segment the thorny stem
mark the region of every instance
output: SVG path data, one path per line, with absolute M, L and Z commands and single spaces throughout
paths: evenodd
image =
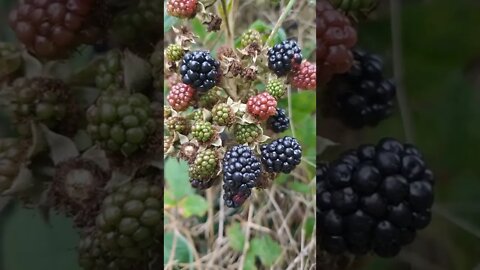
M 270 43 L 273 38 L 278 31 L 280 27 L 286 18 L 288 14 L 291 10 L 296 2 L 296 0 L 290 0 L 283 12 L 280 16 L 279 19 L 275 25 L 266 42 L 265 41 L 265 46 Z

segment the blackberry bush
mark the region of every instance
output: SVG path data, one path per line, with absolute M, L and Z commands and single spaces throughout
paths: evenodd
M 411 144 L 403 144 L 394 139 L 385 138 L 375 145 L 364 145 L 354 150 L 348 151 L 329 164 L 321 164 L 317 172 L 317 220 L 322 232 L 322 247 L 327 251 L 334 254 L 347 252 L 357 255 L 373 252 L 382 257 L 391 257 L 397 255 L 403 246 L 414 241 L 416 232 L 424 228 L 430 223 L 431 215 L 431 209 L 434 199 L 433 189 L 434 183 L 434 176 L 432 172 L 427 166 L 419 150 Z

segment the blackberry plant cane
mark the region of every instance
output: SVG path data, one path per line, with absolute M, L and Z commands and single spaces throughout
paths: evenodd
M 166 151 L 166 196 L 173 199 L 165 202 L 166 213 L 172 218 L 171 224 L 177 224 L 192 234 L 194 242 L 205 233 L 207 241 L 199 247 L 200 256 L 211 256 L 201 250 L 211 250 L 220 254 L 211 260 L 221 268 L 249 269 L 252 257 L 257 251 L 228 246 L 225 252 L 232 252 L 238 260 L 231 265 L 221 258 L 223 253 L 218 246 L 212 246 L 215 237 L 224 237 L 226 232 L 230 234 L 229 222 L 239 225 L 234 216 L 249 213 L 262 216 L 258 222 L 267 227 L 276 226 L 268 213 L 281 211 L 280 216 L 288 214 L 276 207 L 293 206 L 292 202 L 306 197 L 308 216 L 313 219 L 313 203 L 310 197 L 314 195 L 310 177 L 314 175 L 311 162 L 306 154 L 314 144 L 306 134 L 306 130 L 312 130 L 315 105 L 316 66 L 312 51 L 315 47 L 312 24 L 306 24 L 296 19 L 294 15 L 301 14 L 314 21 L 313 2 L 292 0 L 280 9 L 272 9 L 269 2 L 261 2 L 262 10 L 250 4 L 236 1 L 167 1 L 166 13 L 180 20 L 166 34 L 165 51 L 167 80 L 165 110 L 168 142 L 164 147 Z M 279 258 L 278 239 L 264 238 L 256 232 L 251 238 L 253 246 L 266 244 L 271 247 L 275 258 Z M 260 255 L 259 267 L 288 268 L 287 260 L 279 259 L 279 264 L 274 266 L 273 260 Z M 288 195 L 289 182 L 304 187 L 303 192 Z M 287 20 L 297 21 L 300 29 L 283 29 Z M 178 266 L 176 255 L 172 254 L 166 267 Z M 271 22 L 264 21 L 267 13 L 278 20 Z M 176 197 L 176 190 L 183 190 L 186 196 Z M 175 237 L 176 232 L 169 229 L 166 235 Z M 200 267 L 208 269 L 214 266 L 206 264 Z M 207 227 L 218 223 L 218 229 Z M 300 114 L 302 103 L 307 106 Z M 174 214 L 175 209 L 180 209 L 180 215 Z M 247 14 L 244 21 L 239 14 Z M 209 224 L 198 229 L 200 223 Z M 218 214 L 220 221 L 212 220 Z M 308 252 L 314 251 L 312 243 Z M 309 35 L 299 35 L 300 31 Z M 183 85 L 180 92 L 178 84 Z M 197 8 L 192 12 L 194 3 Z M 310 121 L 303 123 L 302 118 Z M 298 256 L 291 253 L 288 257 Z M 291 237 L 297 239 L 299 234 Z

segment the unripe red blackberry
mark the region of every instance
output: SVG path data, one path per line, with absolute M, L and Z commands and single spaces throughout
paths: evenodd
M 123 258 L 141 261 L 147 256 L 147 252 L 160 243 L 155 242 L 163 231 L 162 218 L 163 213 L 162 194 L 163 189 L 158 182 L 142 178 L 139 178 L 118 187 L 103 200 L 100 212 L 96 219 L 96 227 L 99 232 L 99 239 L 101 250 Z
M 99 64 L 97 69 L 96 80 L 96 85 L 99 90 L 104 91 L 118 91 L 124 88 L 124 75 L 123 68 L 122 57 L 122 53 L 116 50 L 112 50 L 107 53 Z
M 329 165 L 322 164 L 317 173 L 317 221 L 321 230 L 322 246 L 327 252 L 337 254 L 348 252 L 358 255 L 363 255 L 372 251 L 382 257 L 391 257 L 397 255 L 403 246 L 409 244 L 414 240 L 417 230 L 425 228 L 429 224 L 431 217 L 431 208 L 434 199 L 433 188 L 433 173 L 427 168 L 422 156 L 417 148 L 410 144 L 403 144 L 394 139 L 384 138 L 376 145 L 362 145 L 358 149 L 347 151 Z
M 194 138 L 200 142 L 203 143 L 207 142 L 213 139 L 215 134 L 215 130 L 214 128 L 210 122 L 202 121 L 196 121 L 192 126 L 191 135 L 192 133 L 193 138 Z
M 227 207 L 236 208 L 241 206 L 251 194 L 251 189 L 257 185 L 261 170 L 261 165 L 259 159 L 254 154 L 250 147 L 243 145 L 236 145 L 226 152 L 223 159 L 223 188 L 225 192 L 223 198 Z
M 67 56 L 79 45 L 83 43 L 93 43 L 99 37 L 100 29 L 92 23 L 96 16 L 95 12 L 97 8 L 97 1 L 91 0 L 72 0 L 68 1 L 60 0 L 46 0 L 42 1 L 34 0 L 25 0 L 9 13 L 9 23 L 18 38 L 27 48 L 31 52 L 35 55 L 42 58 L 62 58 Z
M 253 29 L 250 29 L 246 31 L 241 35 L 240 44 L 240 46 L 244 48 L 254 43 L 256 43 L 259 45 L 261 45 L 261 37 L 259 32 Z
M 215 177 L 219 170 L 219 160 L 218 155 L 214 149 L 208 149 L 198 151 L 194 161 L 189 168 L 189 175 L 191 179 L 196 179 L 202 181 L 207 181 Z
M 307 61 L 305 61 L 299 66 L 294 68 L 292 73 L 289 79 L 292 85 L 293 86 L 299 89 L 310 90 L 314 90 L 316 87 L 316 64 L 311 63 Z
M 184 18 L 193 18 L 196 14 L 197 4 L 197 0 L 168 0 L 167 3 L 167 10 L 168 14 L 175 17 Z
M 145 148 L 150 137 L 155 131 L 158 125 L 153 117 L 153 113 L 150 102 L 147 97 L 139 93 L 129 94 L 123 90 L 119 92 L 111 93 L 102 95 L 87 111 L 87 118 L 88 122 L 87 131 L 92 139 L 101 145 L 103 149 L 128 156 L 141 149 Z
M 316 21 L 317 29 L 316 33 L 317 45 L 316 62 L 319 67 L 319 83 L 324 84 L 328 82 L 332 75 L 347 72 L 353 64 L 353 56 L 350 50 L 351 50 L 357 41 L 357 35 L 356 31 L 352 26 L 348 18 L 333 8 L 328 1 L 321 1 L 316 4 L 317 17 Z
M 179 111 L 183 111 L 185 110 L 191 105 L 194 94 L 194 92 L 193 88 L 187 85 L 182 83 L 178 83 L 172 87 L 168 95 L 167 94 L 167 99 L 170 105 L 174 110 Z
M 19 172 L 20 168 L 20 164 L 23 163 L 27 153 L 27 146 L 26 142 L 22 142 L 16 139 L 10 138 L 2 138 L 0 141 L 0 194 L 9 189 Z
M 361 128 L 365 126 L 375 126 L 381 121 L 387 118 L 392 112 L 396 89 L 394 83 L 390 80 L 384 79 L 383 68 L 383 64 L 381 59 L 378 55 L 369 54 L 359 50 L 354 50 L 355 62 L 351 69 L 347 73 L 339 75 L 335 75 L 329 84 L 328 84 L 324 93 L 327 104 L 323 106 L 325 114 L 340 118 L 342 122 L 351 128 Z
M 228 126 L 232 125 L 235 121 L 235 115 L 232 109 L 229 104 L 223 103 L 219 103 L 213 107 L 212 112 L 212 120 L 214 124 L 221 126 Z
M 238 124 L 234 126 L 234 130 L 233 133 L 236 141 L 241 144 L 250 143 L 251 143 L 257 140 L 262 134 L 261 129 L 258 125 L 254 124 Z
M 276 114 L 276 110 L 277 102 L 274 97 L 267 92 L 264 92 L 249 98 L 247 104 L 247 111 L 252 115 L 261 121 L 266 120 L 271 116 Z
M 10 108 L 13 115 L 13 120 L 16 125 L 18 132 L 23 136 L 31 136 L 31 130 L 30 121 L 44 124 L 54 131 L 67 135 L 73 135 L 77 129 L 79 113 L 77 105 L 68 87 L 61 80 L 37 77 L 31 79 L 23 78 L 17 79 L 10 90 L 14 96 L 10 104 Z
M 170 132 L 178 132 L 185 135 L 189 133 L 191 128 L 191 127 L 188 120 L 184 117 L 180 116 L 172 116 L 168 118 L 167 118 L 165 122 L 165 124 Z
M 173 62 L 181 60 L 184 55 L 184 50 L 180 45 L 176 44 L 170 44 L 165 50 L 166 57 L 168 61 L 173 61 Z
M 286 87 L 284 83 L 280 80 L 276 79 L 273 79 L 269 81 L 266 86 L 266 91 L 277 100 L 281 99 L 285 94 L 286 92 Z
M 297 44 L 297 42 L 293 40 L 283 40 L 280 44 L 276 44 L 273 48 L 269 49 L 268 54 L 268 67 L 278 76 L 284 76 L 288 74 L 292 69 L 295 65 L 299 65 L 302 61 L 302 57 L 301 50 Z

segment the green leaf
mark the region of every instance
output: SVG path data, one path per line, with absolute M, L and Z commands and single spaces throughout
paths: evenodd
M 177 234 L 176 237 L 175 249 L 173 254 L 175 258 L 171 259 L 180 263 L 188 263 L 193 261 L 193 256 L 189 245 L 187 240 L 181 234 Z M 167 232 L 164 236 L 164 265 L 169 261 L 172 253 L 174 236 L 173 232 Z
M 200 40 L 204 41 L 208 33 L 200 20 L 196 18 L 195 18 L 191 20 L 192 32 L 199 37 Z
M 177 202 L 181 200 L 185 196 L 195 193 L 189 183 L 188 168 L 188 164 L 184 161 L 178 161 L 174 159 L 170 158 L 165 161 L 165 179 L 167 184 L 167 188 L 170 189 L 174 197 Z
M 240 223 L 233 223 L 233 224 L 226 228 L 226 234 L 229 241 L 229 245 L 236 251 L 240 252 L 243 250 L 244 244 L 244 235 Z
M 308 217 L 305 222 L 304 225 L 305 232 L 306 236 L 306 238 L 310 238 L 313 235 L 315 226 L 315 218 L 313 217 Z
M 267 23 L 262 20 L 257 20 L 251 24 L 249 28 L 249 29 L 253 29 L 259 31 L 257 32 L 263 33 L 271 29 L 273 27 L 270 27 Z
M 288 184 L 289 188 L 290 188 L 295 191 L 300 193 L 307 194 L 314 193 L 314 190 L 307 184 L 297 181 L 293 181 Z
M 244 264 L 243 270 L 256 270 L 258 269 L 255 264 L 255 260 L 257 255 L 254 253 L 256 252 L 251 249 L 250 248 L 247 252 L 245 259 Z
M 269 267 L 273 265 L 277 260 L 280 256 L 282 252 L 282 249 L 280 245 L 268 235 L 265 236 L 254 238 L 251 242 L 250 248 L 254 254 L 258 256 L 264 265 Z
M 196 194 L 192 194 L 194 195 L 190 195 L 179 202 L 179 206 L 183 208 L 183 216 L 187 218 L 193 215 L 200 216 L 198 217 L 204 216 L 208 209 L 208 204 L 206 200 L 201 196 Z

